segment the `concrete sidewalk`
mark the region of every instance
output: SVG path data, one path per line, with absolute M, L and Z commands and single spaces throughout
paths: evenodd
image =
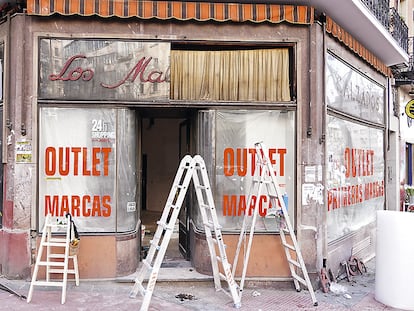
M 200 275 L 189 267 L 171 268 L 162 268 L 151 301 L 149 310 L 161 310 L 165 311 L 184 310 L 218 311 L 223 310 L 270 310 L 274 311 L 305 310 L 398 310 L 379 303 L 374 299 L 375 281 L 375 270 L 367 265 L 368 270 L 366 274 L 353 277 L 352 282 L 344 281 L 339 282 L 343 291 L 335 293 L 324 293 L 319 289 L 315 290 L 318 306 L 313 306 L 311 297 L 307 289 L 297 293 L 293 286 L 280 286 L 276 283 L 266 284 L 259 282 L 246 282 L 243 293 L 241 308 L 237 309 L 233 306 L 232 298 L 226 292 L 216 291 L 211 277 Z M 61 305 L 61 292 L 59 288 L 47 287 L 35 287 L 31 303 L 27 303 L 25 299 L 20 298 L 3 290 L 0 290 L 0 310 L 18 311 L 23 310 L 43 311 L 50 310 L 108 311 L 121 310 L 140 310 L 142 299 L 139 293 L 135 299 L 129 298 L 129 293 L 132 288 L 134 276 L 116 280 L 92 281 L 81 280 L 79 288 L 72 282 L 68 283 L 66 303 Z M 8 280 L 0 277 L 0 284 L 6 285 L 21 295 L 27 296 L 30 282 L 21 280 Z M 226 283 L 222 285 L 226 289 Z

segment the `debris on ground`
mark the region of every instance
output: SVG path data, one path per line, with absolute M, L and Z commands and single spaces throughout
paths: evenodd
M 347 299 L 352 299 L 352 296 L 346 293 L 345 295 L 344 293 L 344 297 Z
M 181 294 L 177 294 L 175 297 L 181 301 L 188 300 L 194 300 L 198 299 L 193 295 L 191 294 L 179 293 Z
M 262 295 L 261 294 L 261 293 L 255 290 L 252 292 L 252 296 L 255 297 Z
M 340 294 L 345 294 L 348 290 L 346 289 L 348 288 L 343 285 L 339 284 L 335 282 L 332 282 L 330 285 L 330 291 L 335 294 L 339 295 Z

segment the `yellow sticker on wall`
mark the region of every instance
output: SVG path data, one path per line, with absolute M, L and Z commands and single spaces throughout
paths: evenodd
M 412 99 L 406 104 L 405 111 L 405 112 L 408 117 L 412 119 L 414 119 L 414 99 Z

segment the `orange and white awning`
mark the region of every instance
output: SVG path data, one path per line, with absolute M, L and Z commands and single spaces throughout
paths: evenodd
M 70 15 L 91 16 L 96 15 L 102 17 L 117 17 L 126 18 L 135 17 L 143 19 L 149 19 L 153 18 L 165 20 L 169 19 L 207 21 L 211 20 L 221 22 L 229 21 L 236 22 L 243 22 L 247 21 L 259 23 L 264 22 L 276 23 L 285 22 L 300 24 L 312 24 L 314 20 L 314 12 L 313 7 L 288 5 L 264 4 L 199 2 L 179 1 L 124 0 L 27 0 L 27 14 L 34 15 L 48 16 L 53 14 Z
M 345 45 L 356 54 L 363 59 L 380 72 L 386 76 L 391 76 L 392 74 L 391 69 L 378 59 L 378 57 L 368 50 L 353 37 L 341 27 L 331 19 L 332 18 L 327 17 L 326 27 L 326 31 L 336 38 Z
M 193 1 L 169 1 L 147 0 L 27 0 L 27 15 L 49 16 L 56 14 L 70 16 L 69 15 L 111 17 L 167 20 L 171 19 L 180 20 L 212 21 L 221 22 L 249 22 L 260 23 L 264 22 L 275 23 L 286 22 L 296 24 L 310 25 L 314 23 L 314 8 L 309 6 L 245 3 L 240 3 Z M 390 69 L 329 17 L 327 17 L 327 32 L 347 46 L 384 75 L 390 76 Z

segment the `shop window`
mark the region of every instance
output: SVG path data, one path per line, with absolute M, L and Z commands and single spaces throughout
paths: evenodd
M 328 110 L 326 151 L 327 155 L 326 184 L 327 226 L 328 242 L 332 242 L 345 236 L 354 233 L 375 221 L 376 211 L 384 208 L 385 188 L 384 174 L 385 169 L 384 154 L 384 132 L 381 128 L 385 119 L 385 87 L 329 51 L 326 55 L 326 89 Z M 375 123 L 376 127 L 368 124 Z
M 258 48 L 250 49 L 234 49 L 206 50 L 171 50 L 171 80 L 170 93 L 171 99 L 178 100 L 230 101 L 259 101 L 282 102 L 291 100 L 289 75 L 290 65 L 289 48 Z
M 137 182 L 136 169 L 135 116 L 133 112 L 127 109 L 81 108 L 66 108 L 44 107 L 40 109 L 39 144 L 39 228 L 41 228 L 46 214 L 51 213 L 57 220 L 70 212 L 76 220 L 79 231 L 92 233 L 103 232 L 126 232 L 134 230 L 137 222 L 136 189 Z
M 327 126 L 327 140 L 326 144 L 327 152 L 326 186 L 327 194 L 327 222 L 328 242 L 334 241 L 342 237 L 355 232 L 365 226 L 375 221 L 376 211 L 384 208 L 385 189 L 384 176 L 384 134 L 383 130 L 370 127 L 329 115 Z
M 368 76 L 336 56 L 330 53 L 326 53 L 326 99 L 328 108 L 332 108 L 357 118 L 383 125 L 385 118 L 384 110 L 385 104 L 385 87 L 379 84 Z
M 215 203 L 219 221 L 225 231 L 240 231 L 245 214 L 253 211 L 247 207 L 250 188 L 254 172 L 255 161 L 253 156 L 254 144 L 258 142 L 263 142 L 271 153 L 270 157 L 273 164 L 281 190 L 288 195 L 288 210 L 291 219 L 294 223 L 295 199 L 295 124 L 295 111 L 267 110 L 212 110 L 200 112 L 199 122 L 202 128 L 199 148 L 208 168 L 211 181 L 214 186 Z M 257 232 L 273 232 L 279 229 L 274 217 L 266 217 L 270 200 L 266 195 L 262 198 L 259 210 L 259 218 L 256 228 Z M 202 220 L 196 208 L 194 212 L 197 226 L 202 229 Z

